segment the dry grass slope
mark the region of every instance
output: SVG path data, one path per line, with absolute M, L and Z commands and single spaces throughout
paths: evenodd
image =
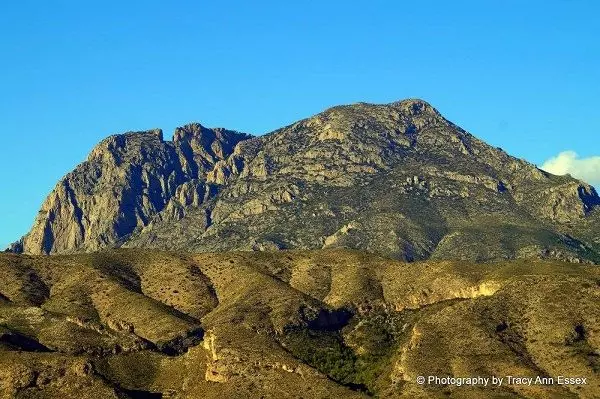
M 343 249 L 304 251 L 246 252 L 189 254 L 130 249 L 68 256 L 33 256 L 0 254 L 0 397 L 33 398 L 141 398 L 345 398 L 373 396 L 391 398 L 594 398 L 600 396 L 600 273 L 599 267 L 548 261 L 512 261 L 485 263 L 458 261 L 431 261 L 408 263 Z M 588 385 L 577 386 L 475 388 L 416 385 L 417 375 L 503 375 L 546 376 L 568 375 L 588 377 Z

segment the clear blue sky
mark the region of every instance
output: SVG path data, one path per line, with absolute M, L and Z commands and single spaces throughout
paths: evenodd
M 58 179 L 80 162 L 100 139 L 112 133 L 162 127 L 169 137 L 174 127 L 192 121 L 262 134 L 334 105 L 361 101 L 383 103 L 409 97 L 424 98 L 440 110 L 445 116 L 486 141 L 538 164 L 569 149 L 584 157 L 600 155 L 599 133 L 600 119 L 600 2 L 596 1 L 349 1 L 101 1 L 21 1 L 4 2 L 0 11 L 0 129 L 2 141 L 0 156 L 0 246 L 13 241 L 29 229 L 37 210 Z

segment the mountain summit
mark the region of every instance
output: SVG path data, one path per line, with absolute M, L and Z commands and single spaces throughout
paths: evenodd
M 483 260 L 521 258 L 555 258 L 577 262 L 600 262 L 600 198 L 592 186 L 567 176 L 554 176 L 489 145 L 449 121 L 424 100 L 412 99 L 382 105 L 362 103 L 335 107 L 258 138 L 225 129 L 210 129 L 196 123 L 177 128 L 172 141 L 164 141 L 160 130 L 127 133 L 109 137 L 95 147 L 86 160 L 61 180 L 43 204 L 32 229 L 24 238 L 21 246 L 24 253 L 37 254 L 87 252 L 109 247 L 139 247 L 193 251 L 352 248 L 409 261 L 430 258 Z

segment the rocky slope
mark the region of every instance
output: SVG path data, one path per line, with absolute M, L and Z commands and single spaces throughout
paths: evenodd
M 600 274 L 598 267 L 551 261 L 505 261 L 487 264 L 458 261 L 430 261 L 405 263 L 347 250 L 248 252 L 209 254 L 166 253 L 149 250 L 121 249 L 89 254 L 46 256 L 0 254 L 0 398 L 366 398 L 597 398 L 600 391 L 600 312 L 598 305 Z M 575 376 L 588 378 L 586 384 L 574 385 L 526 386 L 511 384 L 493 387 L 473 386 L 418 385 L 415 378 L 419 376 Z
M 258 138 L 220 129 L 208 129 L 196 124 L 177 129 L 172 142 L 162 140 L 160 130 L 112 136 L 96 146 L 86 161 L 61 180 L 45 202 L 30 233 L 15 248 L 29 254 L 70 253 L 122 246 L 197 251 L 288 249 L 353 248 L 409 261 L 429 258 L 485 260 L 519 258 L 554 258 L 578 262 L 600 262 L 599 231 L 596 222 L 600 199 L 593 187 L 572 178 L 553 176 L 478 139 L 442 117 L 438 111 L 422 100 L 406 100 L 384 105 L 358 104 L 331 108 L 322 113 Z

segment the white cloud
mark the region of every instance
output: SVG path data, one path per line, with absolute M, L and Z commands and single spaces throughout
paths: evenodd
M 547 160 L 540 168 L 552 174 L 559 175 L 569 174 L 588 183 L 600 188 L 600 156 L 594 156 L 586 158 L 580 158 L 575 151 L 564 151 L 554 157 Z

